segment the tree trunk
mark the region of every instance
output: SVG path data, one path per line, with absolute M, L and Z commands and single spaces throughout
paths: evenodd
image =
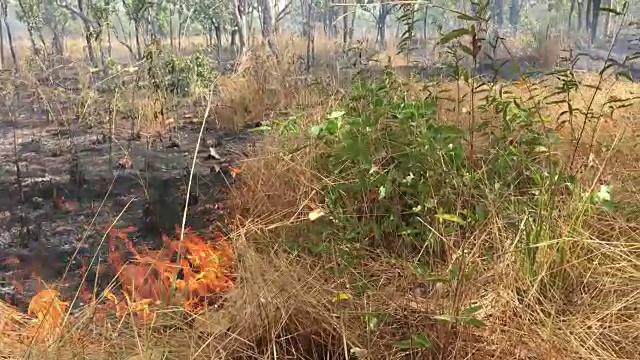
M 111 59 L 113 56 L 112 50 L 113 52 L 112 36 L 111 31 L 108 31 L 107 34 L 107 53 L 109 58 Z
M 231 31 L 230 36 L 230 46 L 234 49 L 238 46 L 237 35 L 238 31 L 235 28 Z
M 262 17 L 262 34 L 264 41 L 265 39 L 270 50 L 276 59 L 279 58 L 277 45 L 275 37 L 275 9 L 274 11 L 273 1 L 269 0 L 260 0 L 259 5 L 261 9 Z
M 93 67 L 97 66 L 97 61 L 95 53 L 95 50 L 93 46 L 93 42 L 91 30 L 90 26 L 85 25 L 85 40 L 87 47 L 87 52 L 89 59 L 90 62 Z
M 592 0 L 593 4 L 591 6 L 592 9 L 591 20 L 590 35 L 591 43 L 594 43 L 596 38 L 597 34 L 599 19 L 601 3 L 601 0 Z
M 60 35 L 58 31 L 54 30 L 52 30 L 52 47 L 55 55 L 62 56 L 64 55 L 64 47 L 63 42 Z
M 14 68 L 18 73 L 19 69 L 19 64 L 17 60 L 17 55 L 14 44 L 11 29 L 7 20 L 7 18 L 6 13 L 3 19 L 3 21 L 5 26 L 11 54 L 13 63 L 14 64 Z
M 171 14 L 169 17 L 169 36 L 170 46 L 173 52 L 174 50 L 175 52 L 174 33 L 174 28 L 173 17 Z
M 503 0 L 494 0 L 493 7 L 494 20 L 496 25 L 497 25 L 498 29 L 502 29 L 504 24 L 504 13 L 503 15 L 504 5 Z
M 585 28 L 588 34 L 591 30 L 592 10 L 592 0 L 582 0 L 586 2 L 585 21 Z
M 584 22 L 585 18 L 584 13 L 584 0 L 577 2 L 577 19 L 578 17 L 577 31 L 580 32 L 583 30 L 584 26 Z
M 234 0 L 234 16 L 237 27 L 238 43 L 239 49 L 237 50 L 237 54 L 244 54 L 247 44 L 247 23 L 246 19 L 247 11 L 247 5 L 246 0 Z
M 428 9 L 429 9 L 427 5 L 424 5 L 424 14 L 422 20 L 422 37 L 425 44 L 426 44 L 427 33 L 428 21 Z
M 4 70 L 5 68 L 5 48 L 4 33 L 4 29 L 1 23 L 0 24 L 0 70 Z
M 222 29 L 220 24 L 215 24 L 214 27 L 214 31 L 216 39 L 216 52 L 217 60 L 220 66 L 222 63 L 222 57 L 221 53 L 222 47 Z
M 15 72 L 19 72 L 19 64 L 17 60 L 17 55 L 14 44 L 11 29 L 7 20 L 8 15 L 8 11 L 7 0 L 2 0 L 1 7 L 2 5 L 2 21 L 6 30 L 7 37 L 7 41 L 8 41 L 14 67 Z
M 572 21 L 573 15 L 575 11 L 576 3 L 577 0 L 571 0 L 570 5 L 568 17 L 568 27 L 570 31 L 573 30 L 572 27 Z
M 329 0 L 324 0 L 323 5 L 322 16 L 323 24 L 323 28 L 325 35 L 329 38 L 333 38 L 332 29 L 332 25 L 331 12 L 332 10 L 331 5 L 331 1 Z M 311 19 L 308 20 L 311 21 Z
M 247 29 L 248 45 L 251 46 L 255 45 L 254 41 L 253 40 L 253 36 L 250 35 L 254 34 L 254 30 L 255 26 L 253 12 L 252 10 L 247 20 Z
M 377 28 L 377 39 L 378 43 L 382 49 L 386 49 L 386 27 L 387 23 L 386 23 L 388 15 L 389 15 L 390 11 L 387 4 L 380 5 L 378 16 L 376 20 Z
M 313 8 L 314 10 L 314 5 L 312 0 L 306 0 L 306 4 L 303 3 L 304 8 L 303 9 L 305 20 L 304 26 L 306 34 L 306 38 L 307 42 L 306 47 L 306 54 L 305 69 L 307 73 L 309 73 L 314 59 L 314 35 L 315 37 L 314 30 L 312 27 L 312 19 L 314 15 Z
M 612 17 L 611 16 L 611 12 L 607 11 L 606 13 L 605 11 L 604 28 L 605 36 L 609 36 L 611 32 L 610 25 L 611 27 L 611 21 Z M 613 6 L 613 0 L 604 0 L 604 4 L 603 6 L 607 8 L 612 8 Z
M 351 19 L 351 23 L 349 29 L 349 33 L 348 42 L 350 45 L 353 41 L 354 34 L 355 30 L 355 26 L 356 14 L 357 7 L 354 7 L 353 12 Z
M 511 0 L 509 16 L 509 22 L 514 32 L 517 32 L 519 24 L 520 14 L 521 8 L 520 10 L 521 4 L 519 0 Z
M 182 40 L 183 22 L 183 14 L 181 10 L 178 14 L 178 32 L 177 37 L 178 45 L 177 43 L 178 49 L 179 52 L 182 48 L 182 43 L 181 38 Z
M 137 60 L 141 60 L 143 57 L 142 53 L 141 36 L 140 22 L 134 19 L 134 27 L 135 39 L 137 56 Z
M 342 40 L 345 45 L 348 43 L 348 27 L 349 21 L 348 23 L 349 7 L 345 5 L 343 6 L 342 7 L 342 19 L 343 25 Z M 346 0 L 342 0 L 343 5 L 344 4 L 348 4 Z
M 98 65 L 94 48 L 93 46 L 94 36 L 93 24 L 89 22 L 89 18 L 86 17 L 85 13 L 84 4 L 84 0 L 78 0 L 77 3 L 78 7 L 77 12 L 82 15 L 81 20 L 83 24 L 83 28 L 85 37 L 85 41 L 87 46 L 87 51 L 90 63 L 93 67 L 97 67 Z

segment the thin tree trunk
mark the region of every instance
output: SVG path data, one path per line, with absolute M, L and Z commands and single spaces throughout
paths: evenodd
M 348 20 L 348 15 L 349 7 L 345 5 L 347 4 L 346 0 L 343 0 L 343 2 L 344 6 L 342 6 L 343 12 L 342 16 L 343 26 L 343 44 L 347 45 L 348 41 L 348 27 L 349 23 Z
M 221 69 L 222 67 L 222 57 L 221 53 L 222 49 L 222 30 L 220 25 L 216 23 L 214 30 L 214 31 L 216 38 L 216 54 L 218 63 L 220 67 Z
M 277 60 L 279 56 L 275 36 L 275 13 L 272 0 L 260 0 L 259 4 L 261 9 L 262 17 L 262 34 L 263 38 L 266 42 L 271 52 Z
M 9 44 L 10 50 L 15 71 L 18 72 L 19 70 L 19 65 L 17 59 L 17 55 L 14 44 L 11 29 L 7 20 L 7 15 L 6 10 L 3 15 L 3 20 L 5 27 L 7 35 L 7 39 Z
M 5 66 L 5 48 L 4 33 L 4 29 L 1 23 L 0 26 L 0 70 L 4 70 Z
M 355 24 L 357 7 L 354 7 L 353 12 L 351 19 L 351 22 L 349 30 L 349 35 L 348 42 L 350 45 L 353 41 L 353 40 L 355 29 Z
M 134 20 L 134 27 L 135 39 L 137 55 L 137 60 L 141 60 L 143 56 L 142 55 L 142 47 L 140 39 L 141 34 L 140 33 L 140 25 L 138 21 Z
M 169 17 L 169 36 L 170 46 L 173 52 L 174 50 L 175 52 L 174 35 L 173 37 L 174 31 L 173 17 L 171 14 Z
M 182 48 L 182 41 L 183 21 L 183 16 L 182 12 L 179 12 L 178 17 L 178 35 L 177 33 L 178 39 L 177 37 L 178 45 L 178 50 L 179 52 Z
M 604 30 L 605 36 L 609 36 L 610 34 L 611 18 L 612 20 L 611 14 L 612 13 L 608 11 L 606 12 L 605 13 L 604 26 Z M 607 8 L 612 8 L 613 6 L 613 0 L 604 0 L 604 4 L 603 6 Z
M 247 23 L 246 19 L 247 11 L 247 5 L 246 0 L 234 0 L 234 17 L 236 22 L 238 35 L 238 44 L 239 48 L 237 52 L 239 54 L 244 54 L 247 44 Z

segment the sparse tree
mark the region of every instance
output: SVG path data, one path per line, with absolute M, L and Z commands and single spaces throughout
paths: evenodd
M 262 34 L 263 38 L 266 42 L 272 54 L 278 59 L 278 51 L 275 36 L 275 29 L 276 15 L 274 9 L 274 5 L 272 0 L 258 0 L 258 4 L 261 11 L 261 16 Z
M 0 5 L 2 13 L 2 22 L 6 31 L 7 38 L 14 67 L 15 71 L 19 71 L 17 57 L 11 29 L 9 24 L 7 20 L 8 16 L 8 0 L 0 0 Z M 2 53 L 0 55 L 2 59 L 2 67 L 3 69 L 5 64 L 4 57 L 4 35 L 2 38 L 2 43 L 0 44 Z
M 60 7 L 55 0 L 43 0 L 42 5 L 42 18 L 44 26 L 51 32 L 52 38 L 52 42 L 51 46 L 55 55 L 64 55 L 64 50 L 65 36 L 68 25 L 72 19 L 71 14 Z
M 236 25 L 236 29 L 238 36 L 238 46 L 235 53 L 242 54 L 246 51 L 248 35 L 247 32 L 247 23 L 248 5 L 247 0 L 233 0 L 233 12 Z
M 122 0 L 122 5 L 125 11 L 126 16 L 133 24 L 137 58 L 140 59 L 142 58 L 144 43 L 143 35 L 142 33 L 145 19 L 146 19 L 150 9 L 154 4 L 153 2 L 146 0 Z
M 395 11 L 397 4 L 387 0 L 362 0 L 361 6 L 363 10 L 372 15 L 376 23 L 377 34 L 376 35 L 376 42 L 380 47 L 385 48 L 387 44 L 386 39 L 386 29 L 389 16 Z
M 44 23 L 43 18 L 43 5 L 41 0 L 18 0 L 17 2 L 19 7 L 18 18 L 21 21 L 26 25 L 34 55 L 41 56 L 43 48 L 45 45 L 44 39 L 42 33 Z M 35 40 L 37 36 L 38 40 Z
M 58 5 L 60 6 L 74 16 L 80 19 L 83 25 L 83 29 L 87 48 L 87 53 L 90 63 L 95 67 L 98 65 L 94 45 L 97 31 L 99 27 L 97 22 L 92 16 L 89 4 L 85 3 L 85 0 L 76 0 L 76 6 L 72 5 L 70 0 L 59 0 Z
M 194 16 L 196 20 L 202 27 L 205 31 L 208 39 L 208 46 L 216 48 L 217 56 L 219 61 L 221 60 L 222 38 L 223 29 L 231 23 L 232 17 L 232 13 L 231 2 L 221 2 L 217 3 L 212 6 L 211 2 L 207 0 L 198 0 L 195 5 L 194 10 Z

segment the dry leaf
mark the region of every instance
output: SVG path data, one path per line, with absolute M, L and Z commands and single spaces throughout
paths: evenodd
M 352 299 L 352 297 L 351 295 L 346 293 L 341 292 L 337 294 L 336 295 L 332 300 L 334 302 L 348 301 L 348 300 Z
M 355 347 L 350 349 L 350 354 L 354 356 L 359 359 L 362 359 L 366 357 L 368 353 L 369 352 L 365 349 Z
M 240 173 L 240 172 L 241 171 L 236 168 L 229 165 L 228 168 L 231 176 L 234 178 Z
M 308 216 L 309 220 L 314 221 L 325 215 L 325 214 L 322 209 L 316 209 L 312 211 L 311 211 Z

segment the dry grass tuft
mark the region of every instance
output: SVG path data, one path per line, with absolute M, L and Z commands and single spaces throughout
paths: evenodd
M 289 113 L 319 105 L 325 97 L 329 84 L 335 84 L 335 68 L 338 60 L 335 55 L 335 45 L 328 43 L 316 53 L 316 61 L 313 66 L 319 73 L 324 74 L 324 81 L 319 83 L 305 73 L 305 47 L 303 39 L 294 37 L 287 42 L 280 44 L 281 51 L 279 60 L 275 59 L 263 46 L 257 46 L 238 61 L 234 73 L 220 80 L 216 108 L 217 118 L 221 125 L 232 128 L 237 128 L 243 125 L 256 123 L 265 119 L 269 119 L 281 112 Z
M 566 213 L 552 216 L 550 225 L 559 235 L 537 244 L 536 276 L 529 278 L 523 270 L 526 266 L 515 250 L 523 229 L 508 224 L 510 220 L 497 212 L 481 227 L 474 229 L 462 246 L 454 236 L 441 238 L 447 246 L 446 256 L 430 269 L 431 273 L 447 273 L 464 253 L 466 265 L 475 269 L 474 275 L 464 281 L 445 284 L 425 282 L 414 259 L 389 257 L 384 251 L 363 248 L 355 251 L 365 256 L 346 266 L 342 252 L 354 249 L 334 249 L 320 255 L 302 258 L 309 264 L 330 270 L 323 277 L 325 286 L 337 292 L 358 293 L 358 284 L 369 284 L 364 294 L 348 300 L 347 311 L 340 313 L 342 335 L 351 340 L 350 347 L 366 349 L 369 357 L 377 359 L 405 358 L 408 354 L 394 345 L 418 333 L 430 334 L 434 343 L 429 350 L 414 352 L 412 356 L 448 358 L 585 359 L 633 359 L 640 328 L 637 307 L 640 297 L 636 288 L 640 278 L 640 232 L 635 222 L 615 214 L 593 216 L 575 214 L 568 203 Z M 324 243 L 307 215 L 326 201 L 318 191 L 323 185 L 340 180 L 329 178 L 319 171 L 313 159 L 323 153 L 315 144 L 294 136 L 273 132 L 243 168 L 243 179 L 231 203 L 240 227 L 256 230 L 245 235 L 262 249 L 285 249 L 295 243 L 304 246 L 318 246 Z M 604 115 L 584 123 L 577 118 L 559 133 L 567 140 L 582 127 L 587 126 L 586 138 L 593 136 L 597 144 L 618 144 L 614 152 L 601 145 L 595 153 L 601 171 L 611 176 L 616 192 L 627 193 L 621 187 L 638 186 L 638 177 L 628 173 L 637 167 L 636 151 L 638 126 L 634 116 L 640 109 L 637 102 L 608 116 L 605 101 L 611 97 L 633 97 L 638 92 L 637 85 L 617 81 L 596 92 L 585 86 L 569 100 L 577 107 L 586 108 L 590 103 L 593 111 Z M 484 305 L 477 315 L 487 326 L 482 328 L 460 327 L 434 320 L 434 315 L 447 314 L 466 308 L 474 304 Z M 439 109 L 440 121 L 463 125 L 468 123 L 469 111 L 443 101 Z M 536 100 L 553 91 L 554 80 L 546 80 L 544 84 L 510 86 L 516 96 L 526 99 L 535 94 Z M 560 104 L 542 105 L 540 111 L 552 120 L 551 127 L 556 125 L 564 108 Z M 303 130 L 323 117 L 313 114 L 310 119 L 301 120 Z M 495 113 L 477 114 L 482 120 L 499 121 Z M 566 256 L 563 267 L 556 267 L 559 250 Z M 440 91 L 447 89 L 452 93 L 459 86 L 442 83 Z M 571 147 L 567 146 L 560 155 L 570 158 Z M 592 83 L 598 79 L 586 78 L 583 84 Z M 490 263 L 486 259 L 487 253 L 493 254 Z M 336 107 L 328 106 L 324 113 L 328 113 Z M 586 149 L 585 164 L 591 150 Z

